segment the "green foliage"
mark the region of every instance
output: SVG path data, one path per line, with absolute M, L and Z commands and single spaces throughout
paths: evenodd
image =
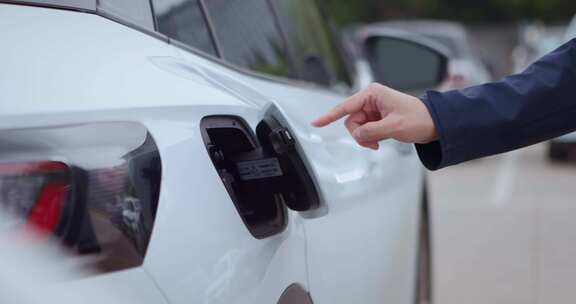
M 385 19 L 402 18 L 438 18 L 462 21 L 470 23 L 497 22 L 507 22 L 523 20 L 541 20 L 549 22 L 564 22 L 576 14 L 576 0 L 320 0 L 325 2 L 338 22 L 342 24 L 357 22 L 371 22 Z

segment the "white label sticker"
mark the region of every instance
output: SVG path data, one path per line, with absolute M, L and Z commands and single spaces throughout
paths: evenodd
M 267 159 L 239 162 L 237 164 L 238 171 L 242 180 L 250 180 L 281 176 L 283 175 L 283 173 L 278 160 L 275 158 L 267 158 Z

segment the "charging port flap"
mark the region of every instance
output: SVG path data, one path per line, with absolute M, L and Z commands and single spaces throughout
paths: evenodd
M 211 159 L 230 196 L 245 224 L 254 237 L 261 239 L 282 232 L 286 225 L 286 207 L 298 211 L 306 211 L 318 208 L 319 200 L 314 184 L 296 148 L 296 141 L 288 129 L 284 127 L 273 116 L 268 116 L 256 126 L 256 137 L 243 119 L 235 116 L 208 116 L 201 121 L 202 136 Z
M 272 165 L 278 162 L 274 158 L 266 156 L 257 141 L 253 133 L 243 119 L 233 116 L 208 116 L 201 121 L 202 136 L 211 159 L 222 181 L 246 227 L 255 238 L 262 239 L 280 233 L 285 229 L 287 222 L 286 216 L 287 212 L 280 193 L 276 190 L 281 182 L 281 170 Z
M 257 127 L 257 136 L 264 150 L 270 155 L 274 155 L 278 161 L 283 171 L 282 186 L 280 190 L 283 196 L 284 201 L 288 208 L 297 211 L 307 211 L 316 209 L 320 206 L 319 197 L 311 177 L 298 151 L 296 140 L 288 128 L 284 127 L 274 116 L 267 116 Z

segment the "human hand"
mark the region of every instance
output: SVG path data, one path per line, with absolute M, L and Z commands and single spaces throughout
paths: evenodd
M 416 143 L 425 144 L 438 139 L 437 131 L 428 109 L 420 99 L 400 92 L 380 84 L 374 83 L 367 88 L 352 96 L 323 116 L 311 123 L 317 127 L 324 127 L 348 115 L 345 123 L 346 127 L 353 137 L 361 146 L 377 150 L 379 146 L 378 142 L 390 138 L 406 143 Z

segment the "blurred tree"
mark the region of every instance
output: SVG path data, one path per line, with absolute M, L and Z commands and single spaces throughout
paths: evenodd
M 438 18 L 462 21 L 469 23 L 498 22 L 509 22 L 523 20 L 540 20 L 548 22 L 564 22 L 576 14 L 576 0 L 483 0 L 479 1 L 469 0 L 319 0 L 325 2 L 338 23 L 345 24 L 357 22 L 370 22 L 388 19 L 407 18 Z

